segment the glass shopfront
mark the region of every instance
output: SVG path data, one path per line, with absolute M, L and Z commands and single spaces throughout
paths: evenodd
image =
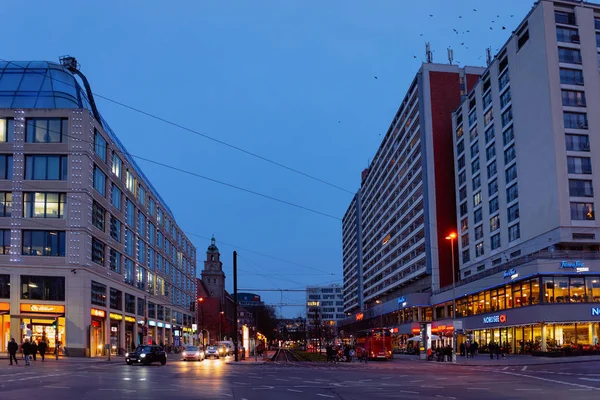
M 7 351 L 6 347 L 10 339 L 10 314 L 9 316 L 10 308 L 10 304 L 8 303 L 0 302 L 0 352 L 3 353 Z
M 125 347 L 126 351 L 131 351 L 135 350 L 134 335 L 134 330 L 136 326 L 136 320 L 134 317 L 126 316 L 125 319 Z
M 103 356 L 105 352 L 104 348 L 105 344 L 105 325 L 106 311 L 92 308 L 91 311 L 92 319 L 90 329 L 90 357 Z
M 28 304 L 22 303 L 20 307 L 21 314 L 19 315 L 20 331 L 20 337 L 14 340 L 23 342 L 25 338 L 38 343 L 43 340 L 48 344 L 47 353 L 54 353 L 57 345 L 62 352 L 66 345 L 65 324 L 65 319 L 63 316 L 65 312 L 65 305 L 36 304 Z M 3 317 L 5 327 L 10 329 L 9 316 L 7 315 Z
M 123 316 L 119 314 L 114 313 L 110 313 L 110 350 L 112 355 L 117 355 L 121 353 L 121 349 L 122 347 L 120 341 L 121 331 L 121 327 Z

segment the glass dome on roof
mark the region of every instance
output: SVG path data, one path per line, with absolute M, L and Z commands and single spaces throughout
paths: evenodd
M 58 108 L 87 109 L 94 114 L 86 92 L 73 73 L 60 64 L 46 61 L 0 61 L 0 108 Z M 105 130 L 111 137 L 129 163 L 135 167 L 137 173 L 151 191 L 162 203 L 167 212 L 173 217 L 173 214 L 164 201 L 106 122 L 100 114 L 101 123 Z

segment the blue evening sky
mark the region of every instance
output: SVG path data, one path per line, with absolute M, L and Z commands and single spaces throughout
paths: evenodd
M 424 56 L 425 41 L 431 41 L 435 62 L 447 62 L 446 47 L 451 46 L 460 65 L 484 65 L 486 47 L 491 46 L 494 54 L 533 5 L 533 0 L 478 1 L 474 0 L 369 1 L 347 0 L 196 1 L 120 0 L 87 1 L 7 0 L 1 6 L 2 60 L 56 60 L 67 53 L 78 58 L 94 92 L 173 121 L 353 191 L 360 186 L 360 174 L 374 154 Z M 341 222 L 141 161 L 142 168 L 174 212 L 178 223 L 198 248 L 198 275 L 210 236 L 214 234 L 223 257 L 228 289 L 232 288 L 232 250 L 239 249 L 239 287 L 254 289 L 301 289 L 310 284 L 342 282 Z M 342 218 L 351 199 L 351 195 L 97 98 L 99 109 L 130 152 Z M 277 310 L 290 318 L 303 312 L 304 292 L 259 292 L 267 303 L 287 304 Z M 285 262 L 253 253 L 249 250 L 294 263 Z

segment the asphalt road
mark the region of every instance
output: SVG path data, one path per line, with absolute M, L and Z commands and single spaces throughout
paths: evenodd
M 483 367 L 459 366 L 443 363 L 426 363 L 411 361 L 371 362 L 367 364 L 269 363 L 262 365 L 228 365 L 222 360 L 206 360 L 202 362 L 183 362 L 171 357 L 166 366 L 128 366 L 124 363 L 58 362 L 51 360 L 42 364 L 39 360 L 31 366 L 9 366 L 7 360 L 2 360 L 0 366 L 0 399 L 26 398 L 30 400 L 59 398 L 64 400 L 163 399 L 229 399 L 244 400 L 307 399 L 324 400 L 328 399 L 361 400 L 372 398 L 385 399 L 463 399 L 467 400 L 520 399 L 600 399 L 600 362 L 521 367 Z

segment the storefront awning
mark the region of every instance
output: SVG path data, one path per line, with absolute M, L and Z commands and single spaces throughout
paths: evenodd
M 64 314 L 59 314 L 37 313 L 22 313 L 24 314 L 11 315 L 12 318 L 19 318 L 23 319 L 27 318 L 44 319 L 53 319 L 57 318 L 64 317 Z

